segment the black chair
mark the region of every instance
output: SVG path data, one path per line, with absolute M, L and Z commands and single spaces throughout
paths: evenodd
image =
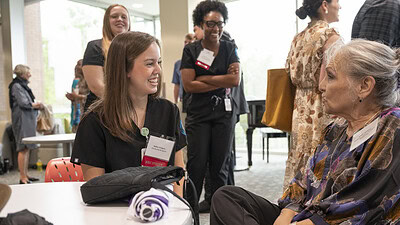
M 267 163 L 269 163 L 269 138 L 287 137 L 288 139 L 288 151 L 290 148 L 290 136 L 288 133 L 284 132 L 263 132 L 262 130 L 262 157 L 264 161 L 264 155 L 265 155 L 264 151 L 265 145 L 265 139 L 264 141 L 265 137 L 267 141 Z

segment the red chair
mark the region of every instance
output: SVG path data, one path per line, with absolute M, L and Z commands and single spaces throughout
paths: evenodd
M 45 182 L 62 182 L 66 181 L 69 182 L 80 181 L 84 181 L 83 174 L 81 167 L 70 162 L 70 157 L 64 157 L 62 158 L 56 158 L 49 161 L 46 168 L 45 177 Z

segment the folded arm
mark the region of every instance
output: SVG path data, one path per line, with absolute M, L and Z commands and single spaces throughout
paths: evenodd
M 239 85 L 240 81 L 240 63 L 236 62 L 231 64 L 228 69 L 228 74 L 222 75 L 207 75 L 196 77 L 196 81 L 201 81 L 206 83 L 212 85 L 222 88 L 227 88 L 236 87 Z
M 207 92 L 218 89 L 220 87 L 201 81 L 195 79 L 196 77 L 195 70 L 193 69 L 182 69 L 181 71 L 183 86 L 186 92 L 189 93 L 202 93 Z

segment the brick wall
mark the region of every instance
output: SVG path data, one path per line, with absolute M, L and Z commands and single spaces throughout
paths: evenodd
M 25 6 L 24 13 L 25 19 L 24 17 L 25 34 L 27 53 L 27 65 L 31 68 L 31 72 L 32 76 L 30 79 L 30 85 L 37 100 L 43 102 L 44 100 L 44 75 L 42 49 L 41 19 L 40 16 L 40 2 L 31 4 Z
M 1 94 L 0 103 L 0 121 L 7 120 L 9 120 L 7 113 L 8 113 L 7 110 L 9 110 L 8 90 L 8 83 L 6 80 L 6 76 L 4 70 L 4 54 L 0 54 L 0 92 L 1 90 L 0 96 Z M 0 52 L 4 53 L 3 52 L 2 31 L 0 28 Z

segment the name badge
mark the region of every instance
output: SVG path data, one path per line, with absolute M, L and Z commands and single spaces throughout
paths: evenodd
M 228 111 L 232 111 L 231 100 L 229 98 L 225 98 L 224 100 L 225 106 L 225 111 L 230 112 Z
M 353 150 L 363 143 L 375 134 L 377 130 L 379 119 L 379 117 L 376 119 L 371 123 L 353 135 L 352 144 L 351 142 L 350 151 L 352 151 Z
M 197 59 L 196 64 L 197 65 L 207 70 L 209 69 L 212 64 L 215 57 L 214 56 L 214 52 L 207 49 L 203 49 L 200 53 L 200 54 Z
M 169 162 L 170 156 L 174 147 L 175 142 L 167 139 L 150 135 L 148 144 L 144 154 L 143 159 L 141 165 L 144 166 L 151 166 L 149 167 L 158 166 L 167 166 L 168 162 Z

